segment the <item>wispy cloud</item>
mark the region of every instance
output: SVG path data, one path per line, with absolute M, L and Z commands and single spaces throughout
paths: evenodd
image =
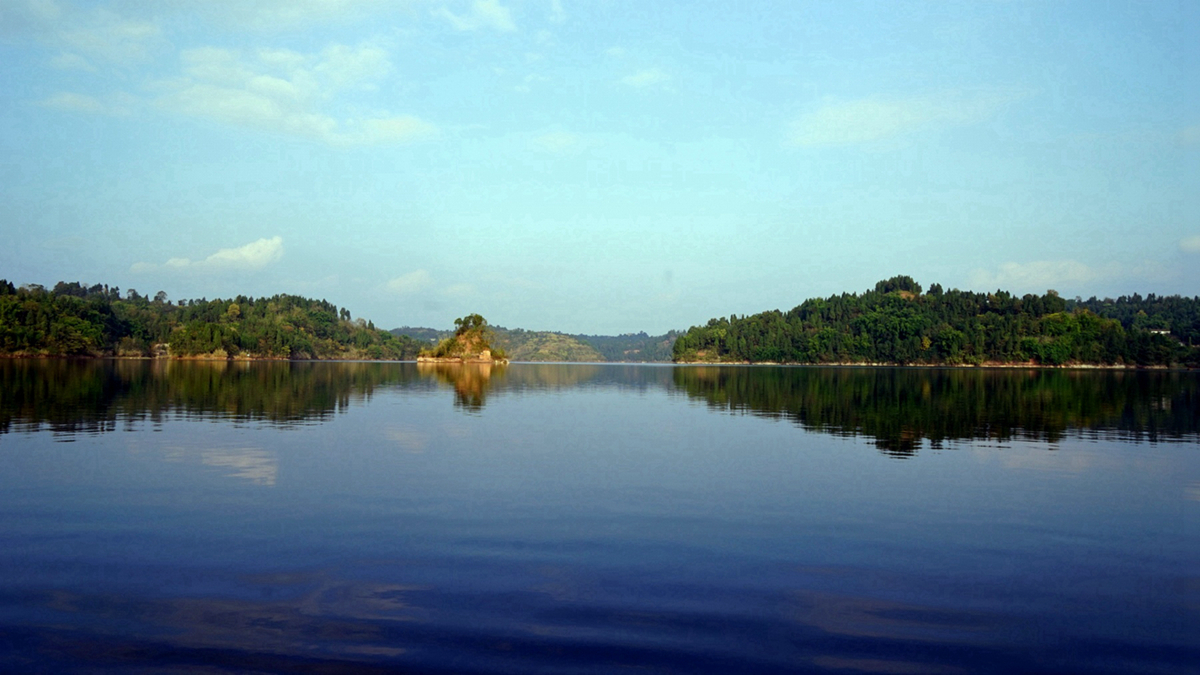
M 1194 125 L 1181 130 L 1177 136 L 1179 143 L 1186 145 L 1200 144 L 1200 125 Z
M 116 94 L 103 100 L 88 95 L 72 92 L 58 92 L 37 103 L 43 107 L 66 112 L 122 116 L 130 114 L 132 98 L 123 94 Z
M 281 259 L 283 255 L 283 240 L 279 235 L 269 239 L 263 238 L 240 247 L 221 249 L 202 260 L 194 261 L 187 258 L 172 258 L 160 265 L 142 262 L 135 263 L 130 270 L 134 272 L 143 272 L 158 269 L 208 271 L 228 271 L 261 269 Z
M 535 84 L 536 84 L 550 80 L 547 77 L 536 74 L 529 74 L 524 77 L 521 84 L 513 87 L 513 90 L 522 93 L 526 93 L 530 92 Z
M 386 50 L 365 43 L 356 47 L 333 45 L 316 54 L 307 54 L 285 49 L 261 49 L 248 54 L 241 51 L 211 47 L 186 50 L 180 55 L 184 66 L 182 76 L 161 85 L 167 92 L 158 101 L 161 106 L 183 114 L 208 118 L 227 124 L 296 135 L 336 145 L 358 145 L 412 141 L 436 135 L 435 126 L 413 115 L 383 116 L 359 119 L 335 116 L 326 111 L 329 101 L 341 91 L 354 88 L 369 88 L 392 69 Z
M 453 298 L 459 298 L 471 295 L 476 292 L 474 285 L 467 283 L 460 283 L 449 286 L 442 291 L 442 295 Z
M 642 70 L 622 78 L 619 83 L 636 88 L 645 88 L 663 84 L 669 81 L 670 77 L 667 73 L 658 68 L 651 68 Z
M 1056 286 L 1079 284 L 1091 282 L 1105 276 L 1111 276 L 1116 271 L 1111 269 L 1099 270 L 1075 260 L 1044 260 L 1025 263 L 1007 262 L 993 270 L 977 269 L 970 274 L 970 283 L 973 288 L 981 290 L 1002 289 L 1017 292 L 1040 292 Z
M 894 99 L 870 98 L 846 101 L 828 100 L 816 109 L 803 115 L 791 124 L 788 135 L 790 142 L 800 146 L 825 146 L 867 143 L 895 137 L 927 126 L 940 125 L 946 126 L 970 124 L 988 118 L 1004 106 L 1025 96 L 1024 92 L 1004 90 L 988 90 L 974 93 L 951 92 L 932 96 Z
M 405 295 L 415 294 L 424 290 L 431 286 L 433 282 L 432 278 L 428 271 L 423 269 L 419 269 L 389 280 L 384 287 L 389 291 L 396 294 Z
M 160 27 L 150 20 L 128 19 L 104 10 L 97 10 L 71 26 L 60 29 L 57 34 L 58 39 L 71 51 L 91 58 L 118 64 L 126 64 L 147 59 L 155 47 L 165 44 Z
M 49 61 L 53 67 L 95 71 L 97 65 L 125 67 L 145 61 L 169 45 L 158 23 L 148 18 L 131 18 L 102 7 L 89 6 L 75 7 L 52 0 L 0 0 L 0 37 L 39 42 L 60 52 Z
M 1200 253 L 1200 235 L 1194 235 L 1180 239 L 1179 248 L 1183 251 L 1189 253 Z
M 260 31 L 273 31 L 294 29 L 301 26 L 353 20 L 372 10 L 382 8 L 394 10 L 399 3 L 394 0 L 256 0 L 249 2 L 242 0 L 207 0 L 202 3 L 180 3 L 191 10 L 200 12 L 208 20 L 223 26 Z
M 563 23 L 566 19 L 566 14 L 562 5 L 561 0 L 550 0 L 549 20 L 553 23 Z
M 0 3 L 0 36 L 21 36 L 43 34 L 53 29 L 54 25 L 62 18 L 63 12 L 56 2 L 45 0 L 7 0 Z
M 89 72 L 97 72 L 97 68 L 91 64 L 88 60 L 77 54 L 68 52 L 63 52 L 51 59 L 50 64 L 54 68 L 62 70 L 79 70 Z
M 461 14 L 454 13 L 445 7 L 441 7 L 434 11 L 433 15 L 446 19 L 456 29 L 462 31 L 471 31 L 483 28 L 488 28 L 504 32 L 516 31 L 516 26 L 512 19 L 511 12 L 508 8 L 503 6 L 496 0 L 473 0 L 467 13 Z

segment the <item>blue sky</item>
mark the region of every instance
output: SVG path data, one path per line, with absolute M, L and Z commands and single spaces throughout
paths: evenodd
M 658 332 L 706 322 L 712 316 L 790 308 L 809 297 L 863 290 L 896 273 L 963 289 L 1091 295 L 1200 292 L 1200 2 L 670 2 L 543 0 L 284 0 L 134 1 L 0 0 L 0 275 L 17 283 L 97 282 L 182 298 L 291 293 L 327 299 L 383 326 L 450 326 L 454 318 L 476 311 L 500 326 L 587 333 Z

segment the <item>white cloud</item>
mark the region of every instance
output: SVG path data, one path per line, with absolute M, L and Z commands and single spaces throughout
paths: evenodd
M 1179 247 L 1182 251 L 1190 253 L 1200 253 L 1200 235 L 1194 235 L 1180 239 Z
M 991 116 L 1003 106 L 1024 96 L 1020 91 L 991 90 L 972 94 L 948 93 L 935 96 L 900 99 L 871 98 L 848 101 L 827 101 L 816 110 L 803 115 L 792 124 L 789 133 L 789 140 L 794 144 L 802 146 L 822 146 L 867 143 L 897 136 L 928 125 L 959 125 L 973 123 Z
M 205 259 L 203 264 L 218 267 L 253 269 L 261 268 L 280 259 L 283 253 L 283 240 L 279 235 L 269 239 L 264 238 L 237 248 L 222 249 Z
M 208 118 L 227 124 L 295 135 L 337 145 L 358 145 L 411 141 L 436 135 L 436 127 L 411 115 L 338 119 L 326 111 L 337 94 L 350 87 L 368 89 L 392 70 L 386 51 L 374 45 L 364 44 L 356 47 L 333 45 L 316 54 L 306 54 L 284 49 L 261 49 L 249 55 L 237 50 L 208 47 L 182 51 L 183 76 L 162 85 L 167 92 L 157 101 L 162 107 L 184 114 Z
M 499 0 L 473 0 L 469 12 L 465 14 L 455 14 L 443 6 L 432 13 L 449 21 L 454 28 L 461 31 L 471 31 L 483 28 L 489 28 L 504 32 L 515 31 L 516 27 L 512 19 L 510 10 L 499 4 Z
M 614 46 L 605 50 L 605 54 L 611 57 L 616 58 L 623 58 L 626 54 L 626 50 L 619 46 Z
M 1083 263 L 1073 260 L 1045 260 L 1025 263 L 1007 262 L 995 270 L 975 269 L 970 276 L 971 287 L 977 289 L 999 289 L 1017 292 L 1042 292 L 1047 289 L 1091 282 L 1103 276 L 1109 276 L 1116 270 L 1107 270 L 1103 273 Z
M 669 76 L 665 72 L 658 68 L 651 68 L 642 70 L 636 73 L 626 76 L 619 81 L 625 85 L 638 88 L 644 88 L 661 84 L 669 80 Z
M 281 259 L 283 255 L 283 240 L 279 235 L 269 239 L 264 238 L 239 247 L 222 249 L 202 260 L 196 261 L 179 257 L 171 258 L 161 265 L 142 262 L 135 263 L 130 269 L 134 272 L 143 272 L 161 268 L 175 270 L 220 271 L 253 270 L 261 269 Z
M 428 272 L 424 269 L 420 269 L 389 280 L 385 285 L 386 289 L 391 292 L 402 295 L 415 294 L 429 287 L 433 283 L 432 278 Z
M 1200 144 L 1200 125 L 1193 125 L 1182 130 L 1178 135 L 1178 141 L 1182 144 L 1187 145 Z
M 549 20 L 554 23 L 563 23 L 566 19 L 566 14 L 562 5 L 561 0 L 550 0 L 550 5 Z

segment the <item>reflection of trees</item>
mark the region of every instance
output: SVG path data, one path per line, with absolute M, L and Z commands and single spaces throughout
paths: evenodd
M 716 408 L 790 419 L 806 428 L 836 434 L 870 436 L 885 453 L 910 456 L 926 441 L 936 447 L 949 440 L 1022 438 L 1055 441 L 1070 433 L 1121 434 L 1151 441 L 1200 438 L 1200 376 L 1187 372 L 696 366 L 691 367 L 519 364 L 417 364 L 330 362 L 230 362 L 70 360 L 0 360 L 0 431 L 46 428 L 63 434 L 103 432 L 140 421 L 160 422 L 169 415 L 263 421 L 281 425 L 328 419 L 383 387 L 428 388 L 441 381 L 454 389 L 456 405 L 466 412 L 480 412 L 491 395 L 587 388 L 612 388 L 628 392 L 679 390 Z
M 455 405 L 469 412 L 477 412 L 482 410 L 493 377 L 502 378 L 508 368 L 504 365 L 495 365 L 491 363 L 458 363 L 436 362 L 417 362 L 417 369 L 420 374 L 434 377 L 439 381 L 451 385 L 455 391 L 456 397 Z
M 0 360 L 0 433 L 16 428 L 47 428 L 60 433 L 97 432 L 115 429 L 117 422 L 160 421 L 167 413 L 264 421 L 280 424 L 327 418 L 347 408 L 352 400 L 370 396 L 376 387 L 415 381 L 418 374 L 407 364 L 356 363 L 99 360 L 50 360 Z
M 715 367 L 678 368 L 674 372 L 675 385 L 713 407 L 790 419 L 806 428 L 839 434 L 871 436 L 882 451 L 898 456 L 910 456 L 927 440 L 936 448 L 946 440 L 1027 438 L 1054 442 L 1070 432 L 1120 433 L 1151 441 L 1196 437 L 1200 429 L 1200 377 L 1184 372 L 853 368 Z

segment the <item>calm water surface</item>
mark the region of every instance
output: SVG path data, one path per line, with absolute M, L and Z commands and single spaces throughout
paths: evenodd
M 66 362 L 6 361 L 0 369 L 0 672 L 565 673 L 1200 673 L 1200 375 L 1180 373 L 547 365 L 419 369 L 415 364 Z

